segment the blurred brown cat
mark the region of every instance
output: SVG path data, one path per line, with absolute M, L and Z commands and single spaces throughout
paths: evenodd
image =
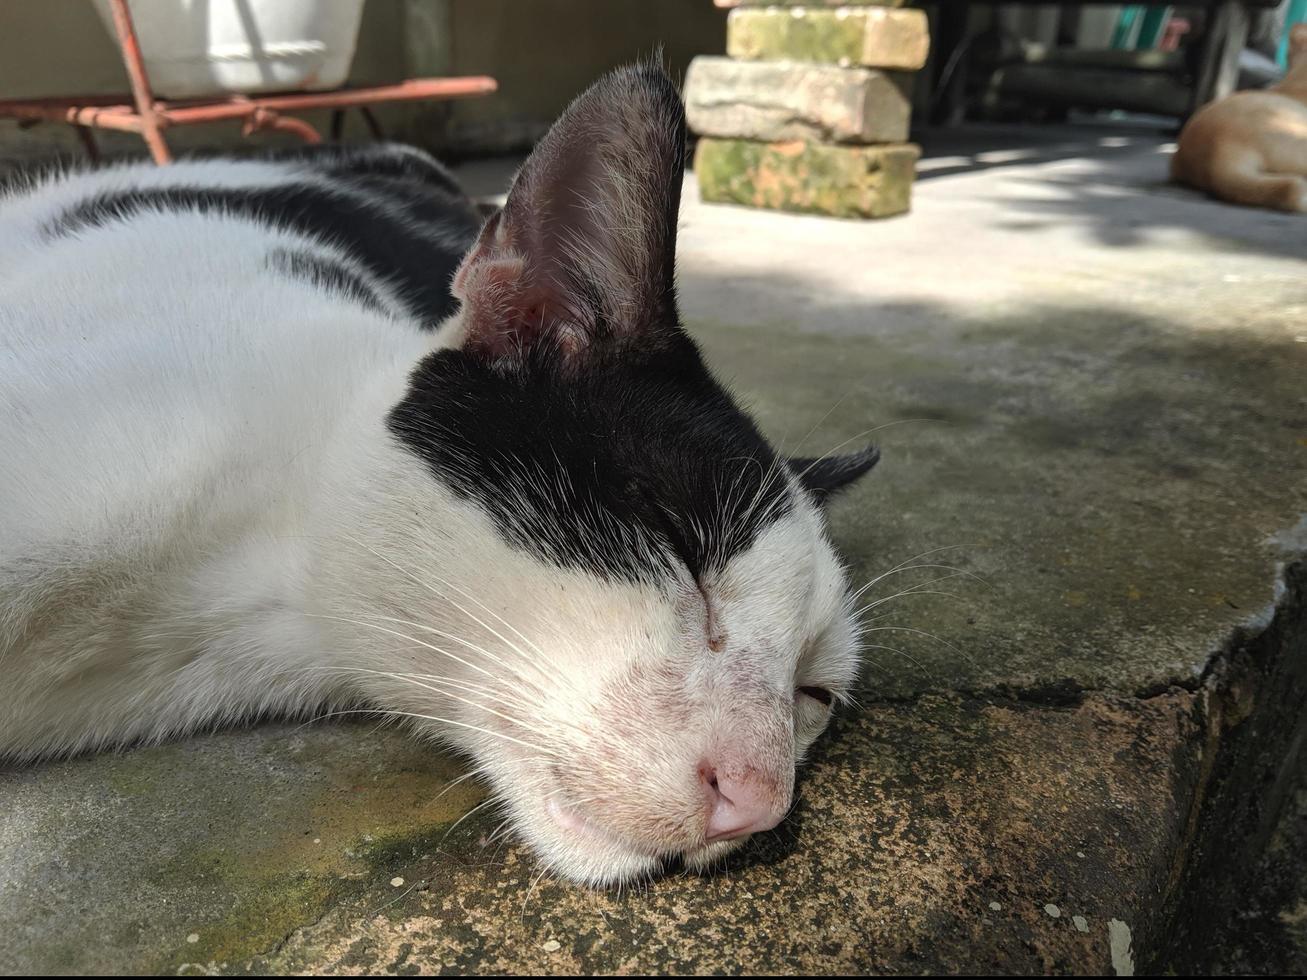
M 1239 92 L 1205 106 L 1190 119 L 1181 132 L 1171 167 L 1172 178 L 1222 199 L 1241 204 L 1307 213 L 1307 23 L 1291 28 L 1289 70 L 1280 83 L 1266 90 Z

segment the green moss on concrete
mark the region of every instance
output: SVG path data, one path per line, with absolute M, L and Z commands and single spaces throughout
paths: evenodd
M 39 954 L 18 937 L 0 949 L 0 971 L 35 956 L 52 967 L 71 972 L 117 971 L 172 972 L 183 964 L 236 963 L 272 950 L 294 929 L 317 920 L 326 910 L 376 894 L 388 900 L 394 870 L 431 851 L 455 821 L 483 798 L 483 790 L 470 781 L 451 785 L 463 772 L 457 761 L 400 732 L 350 726 L 268 728 L 267 736 L 237 733 L 115 755 L 63 763 L 35 774 L 9 776 L 6 799 L 25 813 L 24 801 L 46 800 L 44 805 L 29 804 L 38 818 L 19 829 L 25 846 L 0 855 L 0 877 L 7 901 L 0 903 L 0 927 L 40 928 Z
M 371 839 L 359 849 L 359 856 L 368 866 L 371 878 L 379 881 L 387 880 L 440 850 L 444 846 L 451 843 L 450 826 L 443 824 L 434 829 L 418 828 L 407 831 L 395 831 Z M 465 833 L 462 837 L 453 838 L 453 842 L 462 842 L 466 837 Z M 460 813 L 455 820 L 464 815 Z
M 244 963 L 256 955 L 273 951 L 296 929 L 319 919 L 327 909 L 361 891 L 361 887 L 355 882 L 342 883 L 300 872 L 277 878 L 256 878 L 251 881 L 259 886 L 241 895 L 232 906 L 227 916 L 192 933 L 198 939 L 193 943 L 185 937 L 169 951 L 160 951 L 161 955 L 141 971 L 152 973 L 177 973 L 187 964 L 229 966 Z

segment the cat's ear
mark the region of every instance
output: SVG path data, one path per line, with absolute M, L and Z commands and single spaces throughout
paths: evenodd
M 875 446 L 869 446 L 858 452 L 849 454 L 826 456 L 818 458 L 788 458 L 787 464 L 803 486 L 819 504 L 824 504 L 834 495 L 846 488 L 873 468 L 880 459 L 880 452 Z
M 594 343 L 614 337 L 648 345 L 675 325 L 674 266 L 676 227 L 685 156 L 684 110 L 671 80 L 657 67 L 636 67 L 611 72 L 573 102 L 536 147 L 517 174 L 503 208 L 489 219 L 456 275 L 452 291 L 463 302 L 464 350 L 491 359 L 507 358 L 544 346 L 575 359 Z
M 1300 68 L 1307 65 L 1307 23 L 1294 24 L 1290 29 L 1288 41 L 1288 64 L 1290 72 L 1295 72 Z

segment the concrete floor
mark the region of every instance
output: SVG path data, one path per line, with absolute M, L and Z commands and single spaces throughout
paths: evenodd
M 1178 920 L 1218 859 L 1209 827 L 1243 834 L 1225 807 L 1241 774 L 1297 772 L 1297 677 L 1285 665 L 1303 651 L 1302 582 L 1282 572 L 1307 554 L 1307 219 L 1225 206 L 1166 185 L 1166 139 L 1147 130 L 1079 127 L 1036 131 L 968 130 L 928 141 L 911 216 L 878 223 L 845 222 L 700 205 L 690 177 L 682 217 L 679 276 L 684 318 L 722 374 L 787 450 L 814 453 L 872 437 L 885 451 L 880 468 L 832 511 L 833 532 L 861 582 L 904 563 L 949 565 L 892 574 L 867 596 L 878 600 L 959 570 L 938 591 L 886 600 L 862 695 L 865 708 L 838 723 L 807 772 L 795 817 L 713 878 L 660 880 L 636 895 L 595 894 L 540 880 L 525 851 L 487 839 L 497 821 L 481 815 L 449 828 L 482 794 L 470 783 L 442 796 L 459 764 L 369 726 L 268 727 L 0 775 L 0 971 L 554 971 L 1091 972 L 1210 964 L 1201 935 L 1177 953 Z M 492 162 L 465 171 L 474 192 L 498 192 L 510 167 Z

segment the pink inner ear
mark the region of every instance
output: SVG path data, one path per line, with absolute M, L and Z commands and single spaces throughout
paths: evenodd
M 455 278 L 453 292 L 463 301 L 467 349 L 493 357 L 509 355 L 522 348 L 532 339 L 530 320 L 531 305 L 527 300 L 525 260 L 513 253 L 493 258 L 487 256 L 484 248 L 479 246 L 463 263 Z
M 517 354 L 542 342 L 551 343 L 565 354 L 575 353 L 583 345 L 584 332 L 576 321 L 576 316 L 547 284 L 538 282 L 524 259 L 514 252 L 506 250 L 493 257 L 488 256 L 485 249 L 478 247 L 464 262 L 455 277 L 453 292 L 464 302 L 465 350 L 491 358 L 500 358 Z

